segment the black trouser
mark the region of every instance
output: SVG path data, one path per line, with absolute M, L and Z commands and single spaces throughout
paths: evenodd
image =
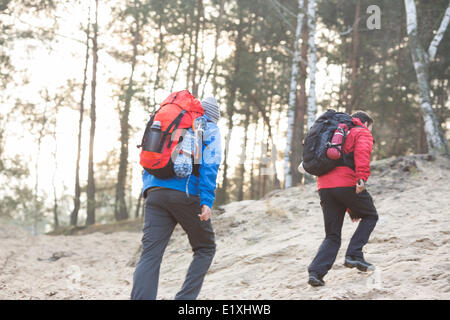
M 371 196 L 366 190 L 357 195 L 355 187 L 343 187 L 339 188 L 319 189 L 320 201 L 323 212 L 326 237 L 323 241 L 314 259 L 308 268 L 309 273 L 315 273 L 322 277 L 330 270 L 335 260 L 341 244 L 341 231 L 346 211 L 348 207 L 354 216 L 361 219 L 357 228 L 350 241 L 346 254 L 346 256 L 363 257 L 362 247 L 368 242 L 370 235 L 375 227 L 378 219 L 378 215 Z
M 158 286 L 160 266 L 164 252 L 175 226 L 178 222 L 186 232 L 194 254 L 183 285 L 174 299 L 187 300 L 194 300 L 198 296 L 205 276 L 212 262 L 215 252 L 215 238 L 211 220 L 201 221 L 198 216 L 201 212 L 199 196 L 188 196 L 183 192 L 170 189 L 158 189 L 149 192 L 145 204 L 145 221 L 142 240 L 143 247 L 141 257 L 135 269 L 131 299 L 147 299 L 152 300 L 156 299 Z

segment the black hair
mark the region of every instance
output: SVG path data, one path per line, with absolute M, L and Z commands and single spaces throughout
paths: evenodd
M 368 126 L 370 126 L 374 121 L 367 112 L 361 111 L 357 111 L 351 115 L 353 117 L 351 118 L 356 118 L 360 119 L 363 124 L 366 122 L 368 122 Z

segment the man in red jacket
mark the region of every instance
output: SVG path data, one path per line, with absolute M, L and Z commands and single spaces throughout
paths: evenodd
M 323 241 L 314 259 L 308 268 L 309 276 L 309 284 L 313 286 L 322 286 L 326 283 L 322 280 L 334 263 L 341 244 L 341 231 L 346 211 L 348 211 L 354 222 L 360 221 L 358 226 L 350 242 L 346 253 L 344 266 L 352 268 L 356 267 L 361 271 L 374 270 L 374 266 L 364 260 L 362 249 L 367 242 L 378 220 L 378 215 L 371 196 L 366 189 L 366 184 L 370 174 L 370 160 L 373 144 L 373 138 L 371 131 L 373 120 L 368 114 L 362 111 L 358 111 L 352 115 L 355 126 L 351 129 L 346 138 L 343 148 L 344 156 L 352 158 L 353 153 L 354 164 L 347 166 L 339 166 L 327 173 L 318 177 L 318 188 L 323 212 L 326 237 Z

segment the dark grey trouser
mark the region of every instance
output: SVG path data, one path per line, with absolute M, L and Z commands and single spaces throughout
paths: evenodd
M 194 300 L 200 292 L 204 278 L 212 262 L 215 252 L 215 237 L 211 222 L 211 220 L 201 222 L 198 216 L 201 212 L 199 197 L 190 195 L 189 197 L 183 192 L 170 189 L 157 189 L 149 192 L 145 202 L 145 221 L 142 240 L 143 247 L 141 257 L 135 269 L 131 299 L 148 300 L 156 300 L 157 294 L 160 266 L 164 252 L 175 226 L 178 222 L 186 232 L 194 254 L 181 290 L 177 293 L 175 299 L 182 300 Z
M 371 196 L 366 190 L 357 194 L 354 187 L 343 187 L 339 188 L 319 189 L 320 201 L 323 212 L 326 237 L 323 241 L 315 257 L 308 268 L 309 273 L 315 273 L 322 277 L 330 270 L 335 260 L 341 244 L 341 231 L 346 211 L 348 207 L 356 217 L 361 219 L 357 228 L 351 239 L 345 256 L 351 256 L 363 258 L 362 248 L 368 242 L 370 235 L 374 229 L 378 219 L 378 215 Z

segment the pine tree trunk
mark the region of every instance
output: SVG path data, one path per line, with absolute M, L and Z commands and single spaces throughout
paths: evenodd
M 266 125 L 268 129 L 268 136 L 267 141 L 268 141 L 272 142 L 272 146 L 274 147 L 274 150 L 272 150 L 272 155 L 271 159 L 273 167 L 273 187 L 277 189 L 281 188 L 281 185 L 279 180 L 275 163 L 276 163 L 276 159 L 278 155 L 275 144 L 273 143 L 273 138 L 272 127 L 270 121 L 270 120 L 266 114 L 266 110 L 264 110 L 264 107 L 260 105 L 260 103 L 256 94 L 252 95 L 252 100 L 260 113 L 263 119 L 264 126 L 263 131 L 264 133 L 265 127 Z M 270 96 L 270 101 L 266 104 L 270 106 L 269 113 L 270 114 L 271 114 L 272 98 L 274 96 Z
M 217 93 L 217 75 L 218 55 L 218 51 L 219 41 L 222 30 L 222 23 L 224 12 L 224 6 L 225 0 L 220 0 L 220 6 L 218 20 L 216 26 L 215 44 L 214 49 L 214 56 L 210 68 L 207 73 L 206 76 L 202 92 L 202 99 L 204 94 L 206 84 L 207 84 L 210 76 L 213 75 L 212 83 L 213 91 L 213 96 L 215 97 Z
M 183 44 L 182 50 L 178 61 L 178 62 L 176 70 L 172 79 L 172 83 L 170 88 L 170 92 L 173 92 L 173 89 L 178 76 L 179 70 L 183 59 L 185 54 L 185 50 L 184 43 Z M 184 38 L 183 41 L 184 42 Z
M 189 51 L 188 60 L 186 74 L 186 89 L 191 91 L 192 93 L 192 88 L 189 87 L 191 82 L 192 65 L 192 61 L 193 53 L 192 55 L 193 37 L 193 31 L 191 27 L 188 32 L 188 29 L 187 28 L 185 32 L 189 34 L 189 42 L 188 53 Z M 191 24 L 192 23 L 189 23 L 189 27 Z
M 118 175 L 118 181 L 116 186 L 115 217 L 117 221 L 128 219 L 129 216 L 125 199 L 125 194 L 128 166 L 128 154 L 129 132 L 129 117 L 131 100 L 134 93 L 133 90 L 133 78 L 137 60 L 138 50 L 137 46 L 138 46 L 140 35 L 139 17 L 135 17 L 135 29 L 133 32 L 133 54 L 131 64 L 131 74 L 130 74 L 128 86 L 125 97 L 125 102 L 124 107 L 121 113 L 121 138 L 120 136 L 121 144 L 120 159 Z
M 94 31 L 93 38 L 93 46 L 92 50 L 93 54 L 93 67 L 91 87 L 91 105 L 90 116 L 91 122 L 90 133 L 89 148 L 88 171 L 87 198 L 87 214 L 86 225 L 91 225 L 95 223 L 95 211 L 96 207 L 95 192 L 94 163 L 94 157 L 93 159 L 94 149 L 94 141 L 96 125 L 96 81 L 98 57 L 98 45 L 97 41 L 98 35 L 98 0 L 95 1 L 96 6 L 95 13 L 95 23 L 93 27 Z
M 178 62 L 176 70 L 172 79 L 172 83 L 171 85 L 170 92 L 173 92 L 173 89 L 178 76 L 178 74 L 184 58 L 186 50 L 186 46 L 185 41 L 186 33 L 183 33 L 182 43 L 181 52 Z M 187 30 L 187 18 L 185 13 L 184 20 L 184 29 Z
M 291 144 L 293 133 L 293 128 L 294 124 L 296 92 L 297 92 L 299 55 L 299 41 L 301 36 L 301 32 L 303 20 L 303 0 L 298 0 L 297 24 L 294 41 L 293 56 L 291 75 L 290 89 L 288 107 L 288 112 L 287 119 L 288 117 L 286 140 L 286 147 L 284 155 L 284 175 L 284 187 L 288 188 L 292 186 L 292 178 L 291 157 L 292 149 Z
M 35 177 L 34 196 L 35 206 L 37 207 L 38 202 L 39 198 L 38 196 L 39 186 L 39 160 L 41 151 L 41 147 L 42 135 L 40 135 L 37 142 L 37 147 L 38 147 L 36 156 L 35 165 Z M 38 209 L 34 209 L 36 210 L 33 210 L 33 217 L 32 232 L 31 230 L 32 235 L 37 235 L 38 221 L 40 213 Z
M 448 102 L 448 93 L 449 93 L 447 89 L 449 87 L 448 80 L 446 79 L 442 79 L 441 81 L 441 85 L 440 92 L 438 100 L 438 105 L 440 105 L 439 111 L 437 115 L 439 118 L 443 118 L 446 116 L 444 116 L 447 110 L 446 105 L 447 100 Z
M 357 103 L 357 97 L 356 88 L 358 68 L 358 60 L 359 38 L 359 31 L 360 11 L 361 5 L 360 0 L 358 0 L 356 4 L 352 35 L 352 48 L 350 66 L 351 64 L 350 96 L 349 94 L 348 99 L 346 106 L 346 113 L 351 114 L 355 107 Z
M 262 198 L 264 196 L 265 190 L 265 186 L 266 180 L 265 182 L 266 175 L 264 171 L 265 170 L 266 162 L 267 152 L 265 145 L 265 139 L 264 135 L 265 135 L 266 124 L 267 123 L 263 122 L 262 135 L 261 140 L 260 151 L 258 179 L 258 199 Z
M 54 226 L 54 230 L 57 230 L 59 227 L 58 210 L 58 201 L 56 197 L 56 191 L 54 188 L 54 204 L 53 208 Z
M 76 226 L 78 222 L 78 214 L 80 207 L 81 203 L 80 199 L 81 195 L 80 178 L 80 170 L 81 150 L 82 132 L 82 128 L 84 117 L 84 103 L 87 85 L 87 73 L 89 58 L 89 52 L 90 48 L 89 44 L 90 36 L 90 8 L 89 8 L 87 28 L 86 29 L 86 47 L 84 68 L 83 75 L 83 79 L 81 96 L 80 103 L 80 109 L 78 129 L 77 154 L 75 178 L 75 187 L 74 208 L 71 214 L 70 221 L 70 226 Z
M 223 203 L 227 202 L 229 198 L 227 189 L 228 187 L 228 167 L 229 169 L 228 162 L 229 152 L 231 136 L 233 128 L 232 115 L 228 117 L 228 119 L 227 136 L 225 140 L 224 158 L 223 167 L 223 177 L 222 184 L 219 191 L 221 195 L 220 198 L 222 199 Z
M 47 123 L 47 104 L 46 104 L 43 112 L 43 116 L 40 124 L 41 126 L 38 134 L 37 145 L 37 151 L 35 159 L 35 178 L 34 195 L 34 199 L 36 208 L 33 212 L 32 235 L 37 235 L 38 229 L 38 224 L 41 212 L 38 208 L 39 194 L 38 196 L 39 190 L 39 181 L 40 177 L 39 175 L 40 171 L 39 166 L 39 162 L 41 153 L 42 141 L 45 135 L 45 130 Z
M 56 191 L 55 178 L 55 174 L 54 174 L 52 179 L 53 195 L 54 204 L 53 205 L 53 210 L 54 226 L 54 230 L 58 229 L 59 228 L 58 209 L 58 201 Z M 55 160 L 55 166 L 56 164 L 56 158 Z M 55 142 L 56 144 L 56 141 Z
M 315 87 L 316 83 L 315 77 L 316 69 L 316 60 L 317 62 L 315 39 L 315 22 L 316 0 L 309 0 L 308 5 L 308 13 L 307 17 L 308 25 L 308 31 L 309 37 L 308 41 L 309 53 L 308 63 L 309 71 L 309 92 L 307 102 L 307 129 L 309 130 L 312 126 L 315 120 L 317 111 Z
M 414 0 L 405 0 L 405 5 L 407 20 L 407 25 L 408 41 L 415 70 L 418 82 L 420 101 L 420 106 L 424 123 L 424 130 L 426 135 L 428 150 L 429 153 L 437 154 L 447 152 L 447 143 L 444 137 L 442 130 L 433 110 L 431 105 L 428 67 L 428 59 L 419 39 L 417 23 L 417 15 Z M 432 43 L 436 48 L 438 43 L 436 44 L 432 40 Z
M 58 149 L 57 138 L 56 134 L 57 124 L 56 119 L 55 121 L 52 136 L 54 140 L 55 144 L 54 151 L 53 149 L 52 155 L 54 162 L 54 166 L 55 166 L 52 177 L 53 205 L 54 230 L 57 230 L 59 228 L 58 209 L 58 202 L 56 188 L 56 179 L 58 168 L 58 163 L 57 159 Z M 55 115 L 56 117 L 58 111 L 56 109 L 55 111 Z
M 143 191 L 142 189 L 139 195 L 136 207 L 135 216 L 135 218 L 139 218 L 139 216 L 141 205 L 143 198 Z
M 197 0 L 197 18 L 194 41 L 194 60 L 193 64 L 192 81 L 192 94 L 197 97 L 198 93 L 198 84 L 196 80 L 197 71 L 198 67 L 198 48 L 199 34 L 203 13 L 203 1 L 201 0 Z
M 158 103 L 157 104 L 156 92 L 160 85 L 160 78 L 159 73 L 160 75 L 161 67 L 162 51 L 164 47 L 164 36 L 162 30 L 162 19 L 163 19 L 162 15 L 159 16 L 158 25 L 159 35 L 158 52 L 156 53 L 157 57 L 157 68 L 155 77 L 155 81 L 153 87 L 153 98 L 154 106 L 156 107 Z
M 267 150 L 269 150 L 269 143 L 270 145 L 270 159 L 271 165 L 270 176 L 272 177 L 272 181 L 271 190 L 280 189 L 281 185 L 277 173 L 276 162 L 278 158 L 278 151 L 275 144 L 272 129 L 272 125 L 269 118 L 266 116 L 264 116 L 266 124 L 268 127 Z M 268 114 L 273 115 L 273 95 L 270 95 L 267 103 L 269 107 Z
M 239 165 L 238 170 L 238 174 L 240 182 L 240 184 L 238 188 L 238 193 L 237 200 L 241 202 L 244 198 L 244 193 L 245 171 L 245 164 L 247 151 L 248 133 L 248 129 L 250 118 L 249 112 L 248 114 L 247 112 L 245 116 L 244 127 L 244 134 L 242 148 Z
M 228 118 L 228 127 L 227 136 L 225 142 L 224 158 L 223 167 L 223 178 L 221 187 L 219 191 L 221 195 L 220 197 L 223 201 L 223 204 L 227 202 L 229 198 L 227 190 L 228 186 L 228 161 L 230 141 L 231 136 L 233 127 L 234 126 L 232 117 L 233 117 L 235 109 L 234 106 L 236 100 L 237 88 L 236 82 L 232 79 L 230 87 L 229 96 L 227 103 L 227 109 L 226 113 Z M 240 66 L 240 56 L 242 47 L 243 31 L 243 17 L 240 13 L 237 35 L 235 43 L 236 49 L 234 59 L 234 65 L 233 78 L 236 77 L 239 72 Z
M 292 142 L 291 142 L 293 151 L 292 154 L 291 159 L 292 177 L 293 181 L 292 185 L 294 186 L 301 183 L 303 176 L 297 169 L 302 160 L 303 141 L 304 137 L 305 118 L 307 106 L 306 81 L 307 73 L 307 69 L 308 37 L 308 28 L 303 26 L 302 33 L 301 58 L 299 65 L 299 89 L 297 93 L 295 116 L 294 128 Z M 308 1 L 306 0 L 304 5 L 306 8 Z
M 293 182 L 293 186 L 300 184 L 303 176 L 297 169 L 300 164 L 302 160 L 305 121 L 306 109 L 307 108 L 305 87 L 306 81 L 301 80 L 301 86 L 297 98 L 297 107 L 295 119 L 296 124 L 292 142 L 293 150 L 291 162 Z
M 200 96 L 200 86 L 202 83 L 204 78 L 205 78 L 206 73 L 205 66 L 206 68 L 205 57 L 205 53 L 203 49 L 200 49 L 201 54 L 200 56 L 200 60 L 197 64 L 202 66 L 199 70 L 199 76 L 197 81 L 196 82 L 196 89 L 197 93 L 196 97 L 201 100 L 203 100 L 204 88 L 206 84 L 206 82 L 203 86 L 202 94 Z M 205 25 L 204 20 L 205 22 L 204 16 L 202 19 L 200 35 L 201 41 L 199 47 L 204 49 L 205 45 Z
M 390 128 L 398 128 L 401 115 L 398 111 L 399 106 L 403 105 L 403 96 L 401 88 L 402 84 L 402 75 L 400 71 L 403 69 L 403 59 L 402 61 L 403 53 L 403 48 L 398 48 L 395 61 L 397 70 L 396 75 L 396 80 L 394 98 L 393 116 L 390 120 Z M 387 156 L 391 156 L 396 155 L 396 151 L 398 147 L 399 139 L 400 141 L 401 130 L 397 129 L 392 140 L 391 148 L 387 154 Z M 398 26 L 398 43 L 401 43 L 404 36 L 404 26 L 401 22 Z M 402 20 L 402 17 L 400 12 L 399 19 Z
M 269 133 L 266 138 L 263 142 L 263 150 L 265 151 L 264 158 L 264 162 L 265 171 L 271 160 L 268 156 L 270 138 Z M 270 175 L 266 174 L 263 174 L 262 188 L 261 193 L 261 199 L 267 192 L 267 188 Z M 269 171 L 270 173 L 270 168 Z
M 252 157 L 251 155 L 252 162 L 250 174 L 250 199 L 255 199 L 256 197 L 256 187 L 254 174 L 255 170 L 255 161 L 256 163 L 255 157 L 255 153 L 257 142 L 258 129 L 259 125 L 259 122 L 256 118 L 255 128 L 253 136 L 253 142 Z

